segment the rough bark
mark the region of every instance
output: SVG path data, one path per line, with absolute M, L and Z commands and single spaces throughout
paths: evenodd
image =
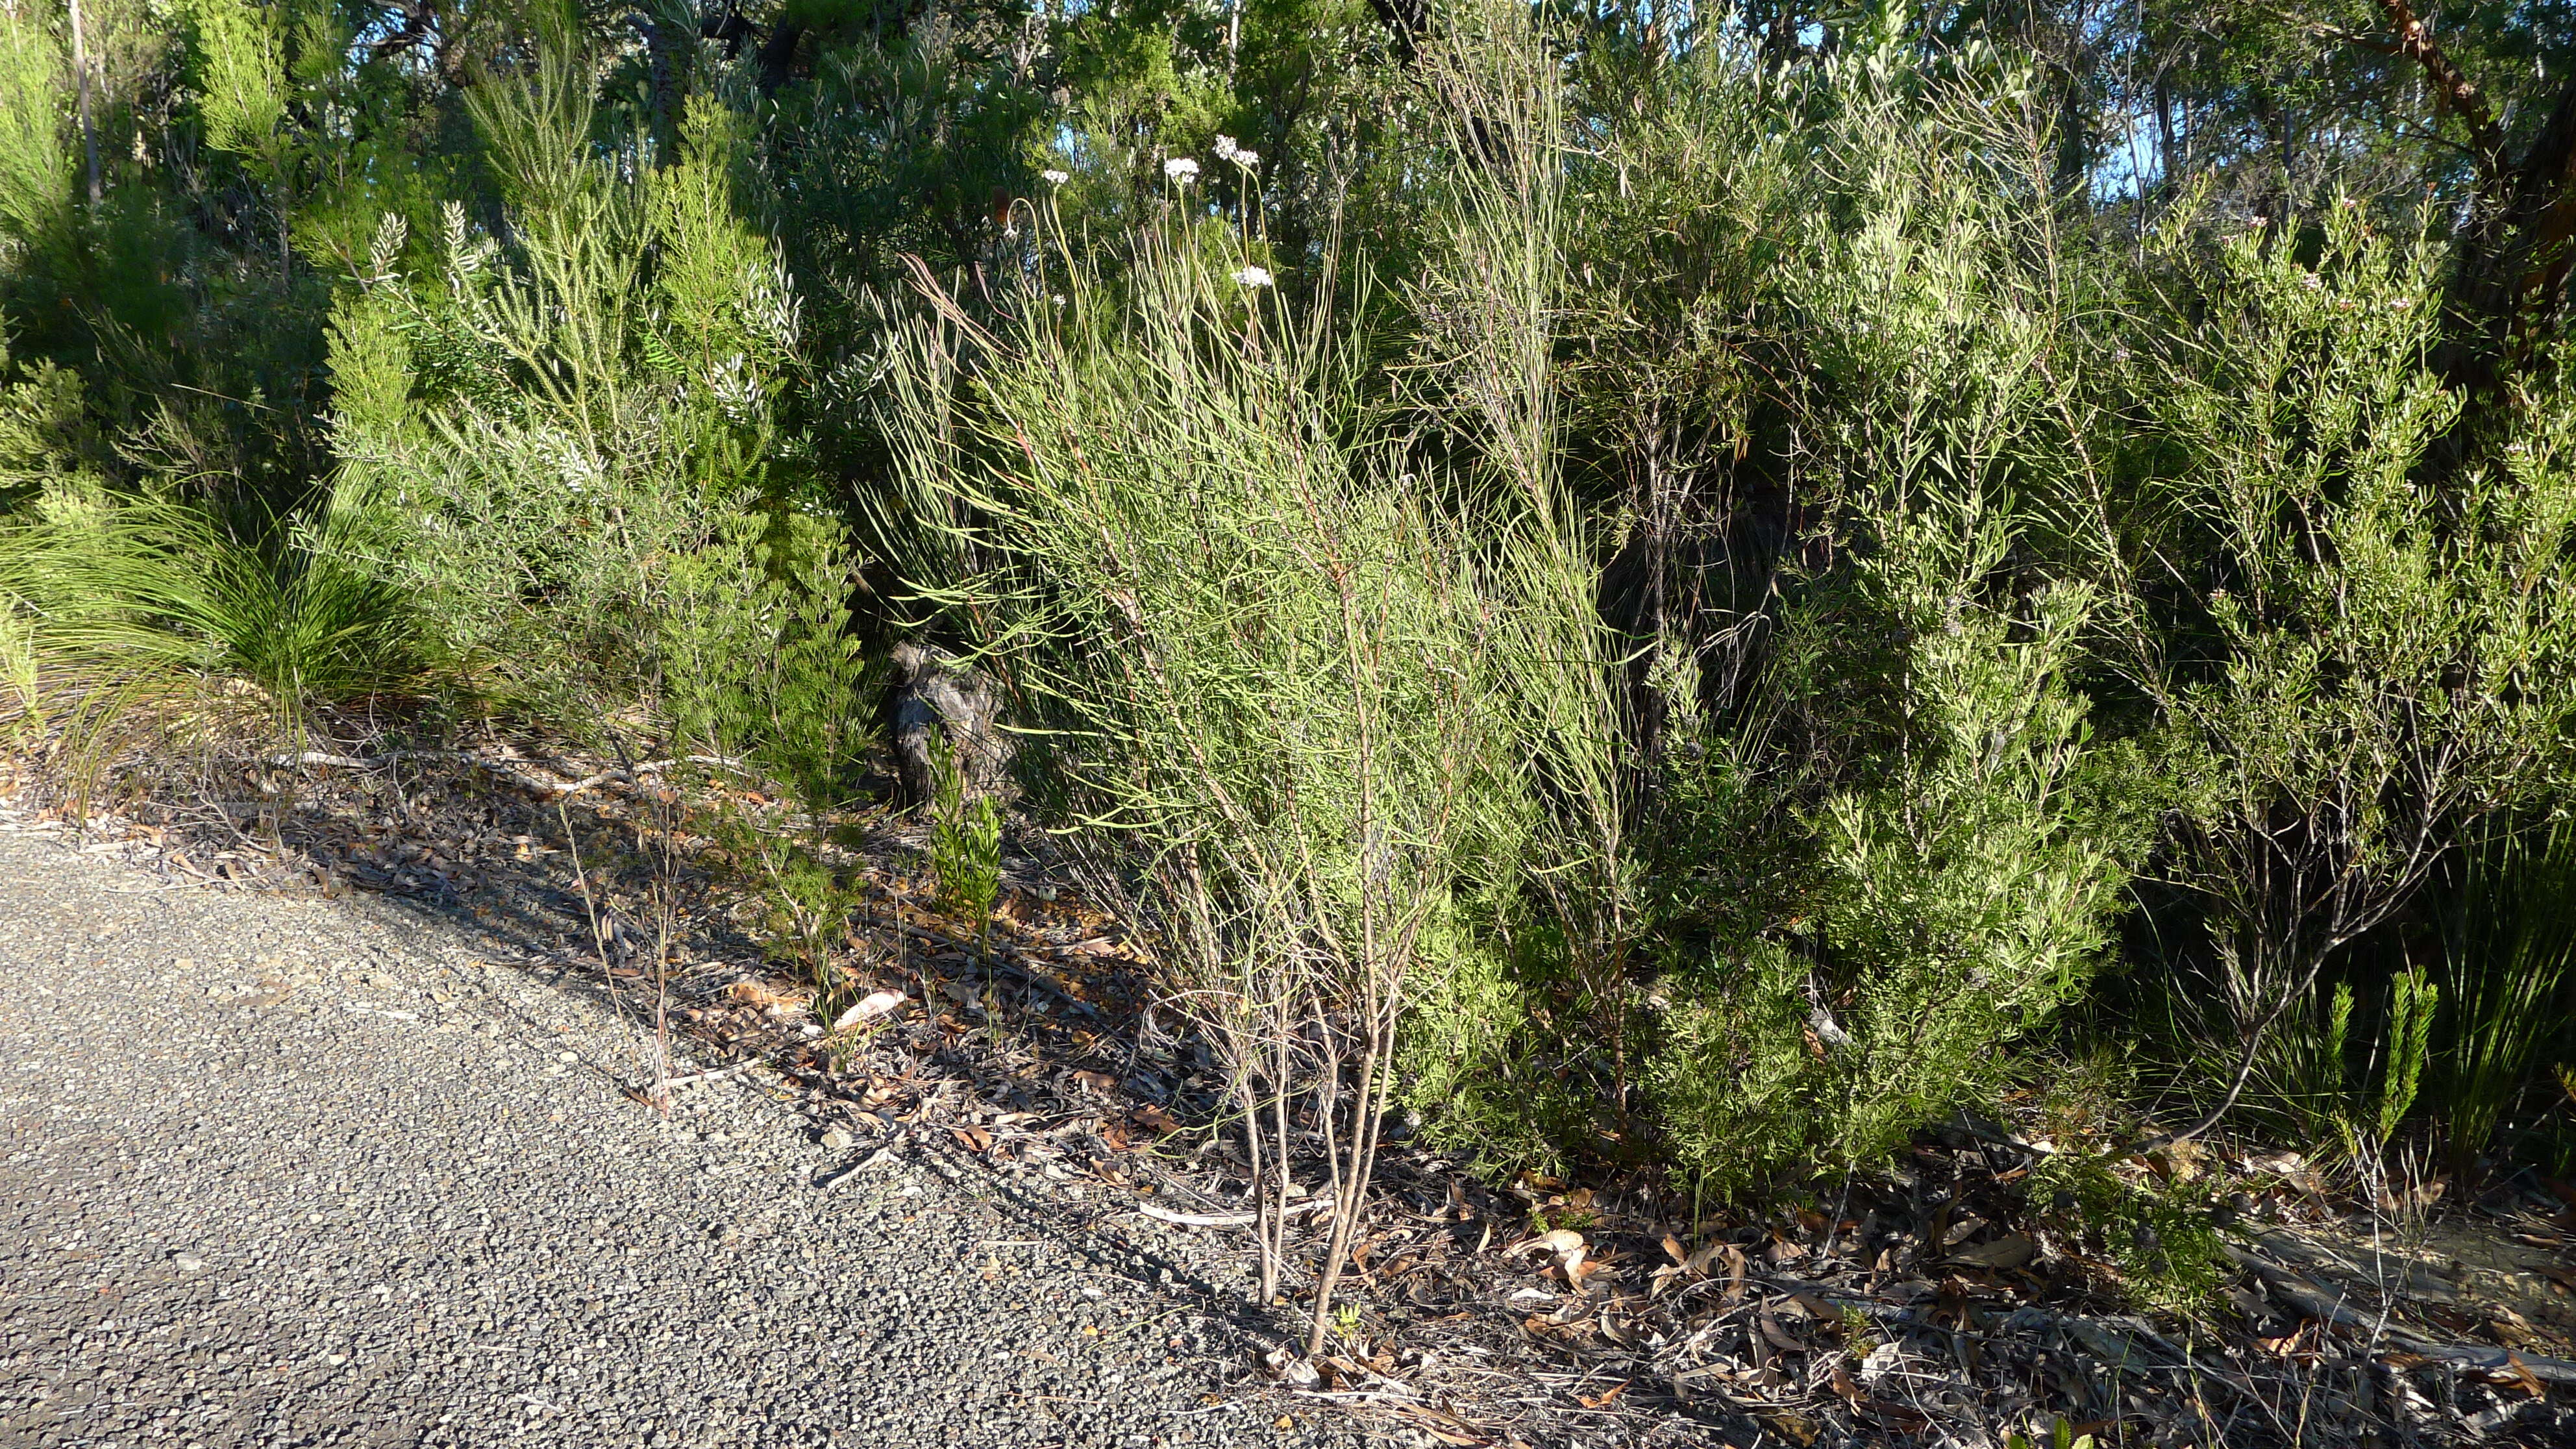
M 891 651 L 898 682 L 892 696 L 892 735 L 899 785 L 906 803 L 921 804 L 933 798 L 940 751 L 953 750 L 969 795 L 1006 795 L 1010 788 L 1009 768 L 1016 751 L 1015 742 L 1001 730 L 1001 694 L 990 676 L 933 647 L 908 641 Z

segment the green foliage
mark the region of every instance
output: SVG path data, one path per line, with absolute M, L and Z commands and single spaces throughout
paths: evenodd
M 2351 1056 L 2352 1021 L 2357 1001 L 2352 982 L 2339 980 L 2291 1004 L 2256 1063 L 2257 1105 L 2310 1143 L 2340 1142 L 2352 1120 L 2355 1094 Z
M 789 446 L 776 425 L 775 403 L 796 353 L 798 319 L 792 286 L 730 208 L 728 120 L 703 105 L 692 109 L 684 157 L 636 185 L 588 144 L 591 110 L 567 60 L 479 97 L 475 114 L 500 168 L 521 244 L 508 254 L 450 207 L 437 289 L 380 276 L 337 318 L 333 358 L 349 374 L 338 432 L 341 498 L 375 520 L 369 563 L 418 599 L 446 648 L 506 696 L 574 718 L 598 718 L 660 691 L 683 729 L 712 727 L 709 711 L 768 712 L 757 739 L 834 756 L 845 733 L 820 697 L 857 678 L 843 645 L 849 566 L 837 529 L 799 515 L 776 491 Z M 378 242 L 380 258 L 400 253 L 399 231 Z
M 748 811 L 721 810 L 712 818 L 713 834 L 731 864 L 733 877 L 749 888 L 758 912 L 758 930 L 772 957 L 801 971 L 818 989 L 818 1013 L 829 1021 L 843 1008 L 846 985 L 834 955 L 866 895 L 864 885 L 848 880 L 816 851 L 810 836 Z
M 851 633 L 846 602 L 854 585 L 838 526 L 799 513 L 778 518 L 736 517 L 720 545 L 671 562 L 669 592 L 658 624 L 663 672 L 658 725 L 728 785 L 750 780 L 800 812 L 788 814 L 716 804 L 714 833 L 762 908 L 762 931 L 773 952 L 798 964 L 832 1004 L 842 985 L 833 956 L 864 896 L 864 883 L 847 880 L 821 853 L 819 812 L 850 799 L 859 758 L 873 739 L 866 725 L 876 682 Z
M 31 612 L 23 601 L 9 594 L 0 594 L 0 691 L 0 720 L 8 724 L 7 742 L 21 750 L 42 741 L 48 724 L 44 685 L 44 654 L 40 649 Z
M 856 768 L 873 735 L 867 723 L 877 679 L 851 633 L 847 601 L 856 585 L 838 524 L 797 513 L 774 516 L 743 514 L 724 520 L 722 532 L 692 555 L 671 559 L 656 626 L 662 718 L 677 742 L 721 756 L 743 758 L 796 801 L 820 808 L 841 804 L 853 796 Z
M 1057 282 L 1069 305 L 1027 309 L 1008 339 L 995 338 L 958 412 L 915 416 L 921 436 L 951 438 L 952 417 L 970 429 L 957 451 L 916 454 L 943 467 L 922 486 L 981 520 L 972 546 L 995 564 L 943 599 L 954 615 L 985 620 L 1000 663 L 1061 722 L 1059 766 L 1079 818 L 1131 842 L 1127 863 L 1177 1001 L 1220 1048 L 1245 1118 L 1268 1126 L 1272 1164 L 1292 1150 L 1284 1104 L 1320 1077 L 1348 1090 L 1334 1138 L 1344 1192 L 1364 1190 L 1404 1003 L 1473 850 L 1510 808 L 1500 630 L 1462 522 L 1396 481 L 1390 439 L 1357 433 L 1341 363 L 1317 329 L 1247 275 L 1237 233 L 1179 215 L 1139 240 L 1126 297 L 1077 268 Z M 1337 1226 L 1310 1333 L 1319 1344 L 1347 1234 Z M 1265 1291 L 1276 1286 L 1277 1242 L 1265 1237 Z
M 988 794 L 967 794 L 964 776 L 953 751 L 943 741 L 932 748 L 934 783 L 929 854 L 942 906 L 958 918 L 980 925 L 989 919 L 998 893 L 1002 818 L 998 803 Z
M 1032 825 L 1065 831 L 1158 951 L 1163 983 L 1225 1051 L 1247 1110 L 1318 1092 L 1359 1177 L 1391 1055 L 1429 1139 L 1494 1171 L 1666 1157 L 1725 1191 L 1854 1168 L 2055 1051 L 2063 1011 L 2113 972 L 2091 1029 L 2159 1011 L 2180 1030 L 2136 1075 L 2247 1101 L 2273 1121 L 2370 1151 L 2430 1115 L 2462 1156 L 2535 1143 L 2570 989 L 2552 850 L 2493 842 L 2562 815 L 2576 770 L 2576 452 L 2557 130 L 2576 43 L 2551 6 L 2455 6 L 2438 29 L 2488 101 L 2427 109 L 2421 63 L 2355 10 L 2349 41 L 2272 16 L 2071 9 L 1612 11 L 1320 0 L 1055 8 L 976 0 L 904 16 L 831 0 L 708 11 L 102 0 L 84 6 L 91 106 L 76 115 L 66 16 L 17 4 L 0 29 L 0 706 L 36 745 L 190 712 L 270 732 L 310 705 L 395 690 L 553 725 L 746 787 L 713 825 L 779 952 L 825 984 L 856 898 L 813 833 L 858 791 L 875 683 L 865 644 L 925 631 L 991 662 L 1029 745 Z M 942 880 L 980 914 L 997 814 L 962 797 L 936 810 Z M 2440 985 L 2412 968 L 2452 917 Z
M 70 145 L 66 99 L 68 66 L 58 39 L 32 16 L 13 11 L 0 17 L 0 237 L 5 237 L 0 266 L 9 264 L 9 251 L 50 242 L 67 225 L 76 178 L 76 156 Z
M 408 690 L 420 680 L 423 660 L 408 604 L 399 594 L 344 562 L 339 543 L 351 521 L 331 514 L 310 525 L 281 524 L 246 540 L 222 529 L 197 510 L 172 502 L 118 500 L 97 487 L 73 481 L 50 489 L 33 513 L 0 527 L 0 596 L 10 617 L 8 646 L 19 712 L 79 717 L 83 738 L 102 742 L 172 711 L 205 713 L 215 729 L 237 721 L 271 736 L 295 736 L 308 706 Z
M 1426 931 L 1425 972 L 1406 1020 L 1399 1067 L 1400 1103 L 1423 1119 L 1422 1137 L 1494 1179 L 1507 1179 L 1525 1168 L 1554 1176 L 1564 1170 L 1569 1150 L 1588 1146 L 1596 1105 L 1569 1066 L 1586 1066 L 1599 1047 L 1579 1025 L 1589 1015 L 1549 987 L 1568 976 L 1561 963 L 1546 958 L 1563 952 L 1562 937 L 1542 929 L 1524 930 L 1502 945 L 1454 920 Z
M 102 452 L 86 409 L 83 380 L 77 372 L 43 359 L 23 368 L 14 366 L 5 346 L 0 344 L 0 516 L 32 500 L 49 485 L 97 486 L 96 465 Z
M 1874 567 L 1865 585 L 1914 638 L 1905 656 L 1907 733 L 1902 763 L 1873 789 L 1832 794 L 1807 821 L 1818 837 L 1821 881 L 1799 941 L 1757 940 L 1709 971 L 1675 1023 L 1655 1080 L 1681 1160 L 1723 1187 L 1738 1189 L 1784 1172 L 1832 1171 L 1877 1158 L 1915 1127 L 1999 1084 L 2010 1044 L 2076 993 L 2102 947 L 2125 873 L 2118 845 L 2127 830 L 2087 809 L 2075 779 L 2083 705 L 2062 683 L 2085 612 L 2082 598 L 2043 594 L 2021 620 L 1981 610 L 1960 586 L 1993 566 L 2007 538 L 1973 517 L 1955 532 L 1913 537 L 1918 553 Z
M 2025 1192 L 2044 1225 L 2080 1244 L 2088 1254 L 2115 1266 L 2121 1290 L 2141 1308 L 2189 1316 L 2212 1304 L 2229 1272 L 2222 1241 L 2213 1225 L 2207 1184 L 2157 1183 L 2151 1178 L 2135 1184 L 2121 1180 L 2100 1158 L 2080 1153 L 2058 1153 L 2042 1159 L 2026 1181 Z
M 2077 993 L 2105 948 L 2122 887 L 2148 836 L 2128 757 L 2095 742 L 2073 683 L 2099 595 L 2081 582 L 2013 578 L 2024 536 L 2011 491 L 2055 453 L 2070 403 L 2043 360 L 2066 339 L 2064 280 L 2025 266 L 2048 215 L 2014 208 L 2013 180 L 1979 175 L 1964 163 L 1979 149 L 2012 143 L 1974 117 L 1929 146 L 1890 140 L 1882 122 L 1902 97 L 1857 63 L 1845 76 L 1851 129 L 1834 133 L 1848 186 L 1848 229 L 1811 235 L 1791 293 L 1817 331 L 1819 444 L 1856 484 L 1844 495 L 1852 563 L 1814 578 L 1783 626 L 1770 697 L 1781 721 L 1742 738 L 1737 787 L 1770 797 L 1769 820 L 1806 838 L 1796 887 L 1767 914 L 1737 915 L 1704 964 L 1675 973 L 1677 1006 L 1653 1082 L 1678 1157 L 1720 1190 L 1741 1191 L 1782 1176 L 1846 1170 L 1883 1154 L 1914 1128 L 1996 1087 L 2009 1067 L 2009 1047 Z M 1861 410 L 1843 402 L 1853 388 L 1874 400 Z
M 190 8 L 199 58 L 197 81 L 200 117 L 207 142 L 215 148 L 245 157 L 276 182 L 283 171 L 280 128 L 286 117 L 288 81 L 280 25 L 294 13 L 288 7 L 253 4 L 246 0 L 197 0 Z
M 2439 1001 L 2439 989 L 2419 967 L 2397 975 L 2391 980 L 2391 995 L 2375 1124 L 2379 1141 L 2391 1139 L 2414 1102 L 2429 1053 L 2430 1036 Z
M 2436 1098 L 2455 1171 L 2473 1175 L 2477 1161 L 2522 1114 L 2529 1093 L 2550 1091 L 2543 1070 L 2576 1030 L 2576 830 L 2561 819 L 2538 829 L 2493 831 L 2466 851 L 2464 881 L 2446 951 L 2447 1031 L 2437 1035 Z
M 2223 1035 L 2242 1036 L 2305 991 L 2329 957 L 2384 920 L 2422 884 L 2460 828 L 2558 779 L 2575 704 L 2576 597 L 2552 582 L 2576 516 L 2576 480 L 2547 434 L 2519 441 L 2499 460 L 2437 472 L 2435 455 L 2462 402 L 2430 369 L 2440 309 L 2439 258 L 2427 245 L 2384 238 L 2357 207 L 2337 206 L 2323 216 L 2313 267 L 2299 242 L 2251 227 L 2223 240 L 2209 264 L 2202 322 L 2175 328 L 2157 360 L 2154 415 L 2171 451 L 2142 486 L 2115 578 L 2110 658 L 2165 716 L 2183 753 L 2175 869 L 2214 909 Z M 2166 245 L 2189 245 L 2178 219 Z

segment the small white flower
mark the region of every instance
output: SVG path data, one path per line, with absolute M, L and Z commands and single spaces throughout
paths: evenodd
M 1212 147 L 1214 154 L 1221 160 L 1233 160 L 1237 158 L 1238 149 L 1234 138 L 1220 134 L 1214 140 Z
M 1243 286 L 1249 288 L 1261 288 L 1273 286 L 1274 280 L 1272 274 L 1262 267 L 1255 265 L 1248 265 L 1232 274 L 1233 279 Z
M 1042 179 L 1052 186 L 1062 186 L 1071 179 L 1068 173 L 1055 169 L 1048 169 L 1041 172 Z
M 1056 307 L 1061 308 L 1067 305 L 1067 299 L 1065 295 L 1061 294 L 1054 294 L 1051 298 L 1052 304 Z
M 2321 277 L 2317 274 L 2312 272 L 2301 272 L 2301 283 L 2308 290 L 2320 290 L 2323 284 Z
M 2401 311 L 2408 310 L 2412 304 L 2412 298 L 2400 296 L 2393 299 L 2390 304 L 2392 310 Z
M 1259 153 L 1255 150 L 1238 148 L 1230 158 L 1238 167 L 1248 170 L 1257 169 L 1260 161 Z
M 1175 157 L 1165 160 L 1163 167 L 1164 175 L 1176 184 L 1185 186 L 1198 175 L 1200 167 L 1194 159 L 1185 157 Z

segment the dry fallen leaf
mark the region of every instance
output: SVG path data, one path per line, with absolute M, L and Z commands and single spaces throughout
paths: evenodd
M 1596 1396 L 1578 1396 L 1578 1402 L 1586 1409 L 1600 1409 L 1606 1407 L 1630 1386 L 1630 1381 L 1622 1381 Z
M 806 1004 L 807 996 L 797 988 L 751 979 L 734 982 L 727 992 L 731 999 L 741 1004 L 764 1009 L 784 1009 L 801 1008 Z
M 1117 1084 L 1115 1078 L 1105 1073 L 1087 1070 L 1077 1070 L 1073 1075 L 1075 1082 L 1084 1088 L 1106 1094 L 1114 1090 Z
M 1295 1387 L 1310 1387 L 1319 1382 L 1320 1374 L 1315 1364 L 1295 1353 L 1284 1344 L 1262 1354 L 1258 1362 L 1265 1376 L 1277 1382 L 1283 1382 Z
M 864 998 L 839 1016 L 832 1024 L 832 1031 L 846 1031 L 875 1019 L 891 1015 L 906 1003 L 907 999 L 903 994 L 891 991 L 878 991 Z
M 1804 1352 L 1808 1347 L 1804 1342 L 1788 1332 L 1770 1310 L 1766 1308 L 1757 1314 L 1756 1323 L 1763 1339 L 1775 1347 L 1785 1351 Z
M 1835 1393 L 1856 1409 L 1862 1407 L 1863 1397 L 1861 1390 L 1842 1361 L 1838 1359 L 1831 1365 L 1831 1384 Z
M 1748 1269 L 1747 1259 L 1740 1247 L 1731 1243 L 1721 1244 L 1725 1258 L 1729 1265 L 1729 1282 L 1721 1300 L 1722 1305 L 1730 1307 L 1740 1301 L 1743 1296 Z
M 2028 1236 L 2016 1233 L 1993 1241 L 1958 1250 L 1951 1254 L 1952 1262 L 2008 1270 L 2026 1265 L 2037 1256 L 2037 1247 Z
M 1473 1427 L 1452 1416 L 1417 1405 L 1402 1405 L 1400 1409 L 1415 1420 L 1424 1432 L 1445 1444 L 1468 1446 L 1482 1446 L 1492 1443 L 1490 1439 L 1478 1435 Z

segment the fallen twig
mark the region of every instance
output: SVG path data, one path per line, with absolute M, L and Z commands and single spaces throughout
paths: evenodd
M 2284 1303 L 2311 1318 L 2331 1324 L 2387 1337 L 2412 1356 L 2464 1369 L 2513 1375 L 2517 1366 L 2533 1378 L 2547 1383 L 2576 1384 L 2576 1362 L 2528 1355 L 2500 1348 L 2435 1342 L 2402 1327 L 2372 1319 L 2346 1306 L 2339 1294 L 2257 1254 L 2229 1245 L 2224 1250 L 2229 1258 L 2261 1275 Z
M 1251 1226 L 1259 1220 L 1257 1213 L 1247 1212 L 1212 1214 L 1195 1214 L 1178 1212 L 1150 1204 L 1138 1204 L 1135 1210 L 1148 1217 L 1173 1225 L 1199 1227 L 1232 1227 Z M 1330 1200 L 1318 1198 L 1288 1207 L 1282 1215 L 1290 1217 L 1329 1212 Z
M 845 1185 L 876 1166 L 891 1161 L 893 1156 L 891 1148 L 879 1148 L 876 1152 L 860 1162 L 836 1174 L 817 1180 L 815 1185 L 827 1192 Z
M 760 1064 L 759 1059 L 748 1059 L 723 1068 L 711 1069 L 669 1079 L 664 1085 L 666 1089 L 732 1077 Z

